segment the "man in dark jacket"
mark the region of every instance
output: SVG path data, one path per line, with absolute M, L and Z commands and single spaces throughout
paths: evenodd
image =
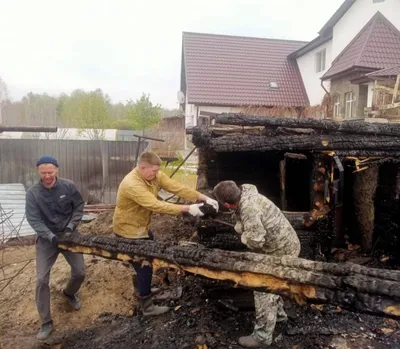
M 40 181 L 29 189 L 26 196 L 26 216 L 29 223 L 37 234 L 36 245 L 36 268 L 37 272 L 36 295 L 36 302 L 42 325 L 36 339 L 46 339 L 53 330 L 53 323 L 50 311 L 50 289 L 49 284 L 50 272 L 60 253 L 62 254 L 71 267 L 71 277 L 66 288 L 61 292 L 73 309 L 79 310 L 81 305 L 76 293 L 80 288 L 85 276 L 85 268 L 83 255 L 66 251 L 59 251 L 58 246 L 58 234 L 62 232 L 73 233 L 82 219 L 84 203 L 81 195 L 72 181 L 64 179 L 57 178 L 58 170 L 57 160 L 52 157 L 46 156 L 39 159 L 37 165 Z

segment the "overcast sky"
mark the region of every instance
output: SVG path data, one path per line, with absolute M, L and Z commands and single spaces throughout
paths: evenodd
M 28 92 L 56 94 L 63 92 L 70 93 L 73 89 L 80 88 L 87 90 L 98 88 L 109 94 L 114 102 L 138 98 L 142 92 L 150 93 L 152 100 L 168 108 L 177 107 L 177 95 L 180 85 L 181 45 L 182 31 L 263 37 L 311 41 L 320 29 L 341 4 L 342 0 L 173 0 L 0 0 L 0 75 L 7 84 L 12 98 L 18 99 Z

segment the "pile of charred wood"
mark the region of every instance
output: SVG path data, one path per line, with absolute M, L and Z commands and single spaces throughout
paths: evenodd
M 232 231 L 232 227 L 227 224 L 217 225 L 218 222 L 203 221 L 200 231 L 202 244 L 182 244 L 132 240 L 99 236 L 74 236 L 61 239 L 60 248 L 76 252 L 91 254 L 122 261 L 141 260 L 150 261 L 155 268 L 173 268 L 210 279 L 229 282 L 232 286 L 275 293 L 294 300 L 300 304 L 327 303 L 358 311 L 400 318 L 400 271 L 375 269 L 349 263 L 338 264 L 314 261 L 291 257 L 273 257 L 246 251 L 240 241 L 231 234 L 224 234 L 223 230 Z M 220 152 L 254 151 L 307 152 L 319 153 L 327 156 L 353 159 L 357 172 L 380 165 L 386 161 L 398 162 L 400 158 L 400 124 L 379 124 L 356 121 L 337 122 L 329 120 L 251 117 L 239 114 L 222 114 L 216 118 L 217 125 L 210 127 L 200 127 L 193 130 L 193 142 L 196 147 L 204 150 L 204 154 L 209 151 Z M 324 182 L 315 181 L 315 192 L 314 211 L 310 212 L 311 220 L 315 220 L 314 212 L 322 213 L 326 204 L 332 202 L 332 198 L 324 196 L 321 205 L 317 194 L 324 191 Z M 317 163 L 315 170 L 315 179 L 320 175 L 323 180 L 327 174 L 325 164 Z M 307 217 L 293 215 L 291 223 L 303 226 L 307 225 Z M 201 162 L 199 168 L 200 187 L 207 183 L 207 178 L 200 175 L 207 170 Z M 329 182 L 334 190 L 334 183 Z

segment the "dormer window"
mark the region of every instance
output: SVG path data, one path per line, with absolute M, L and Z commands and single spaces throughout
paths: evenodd
M 269 88 L 272 89 L 279 89 L 279 86 L 277 82 L 275 81 L 270 81 L 269 84 Z

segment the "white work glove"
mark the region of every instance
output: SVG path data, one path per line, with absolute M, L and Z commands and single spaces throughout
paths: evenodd
M 205 213 L 201 212 L 200 207 L 204 205 L 205 204 L 202 203 L 198 204 L 193 204 L 189 206 L 189 210 L 188 213 L 193 216 L 195 217 L 199 216 L 198 217 L 204 216 L 204 214 Z
M 207 204 L 213 206 L 216 211 L 218 212 L 219 209 L 219 205 L 217 201 L 208 197 L 207 196 L 206 203 Z

